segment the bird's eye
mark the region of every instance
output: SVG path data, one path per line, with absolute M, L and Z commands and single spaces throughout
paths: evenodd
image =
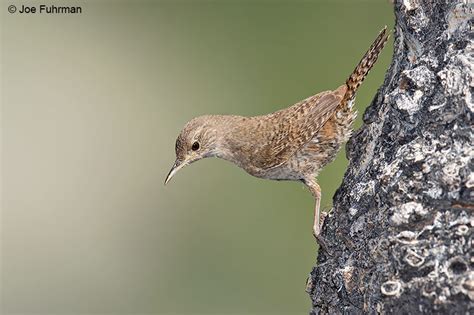
M 192 144 L 192 149 L 193 151 L 197 151 L 200 147 L 200 145 L 197 141 Z

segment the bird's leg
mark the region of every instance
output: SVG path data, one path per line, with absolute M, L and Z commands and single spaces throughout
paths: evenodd
M 311 192 L 315 200 L 314 216 L 313 225 L 313 234 L 317 241 L 320 246 L 330 255 L 330 252 L 326 243 L 325 239 L 320 235 L 322 226 L 324 222 L 326 216 L 324 213 L 321 217 L 320 211 L 321 191 L 320 187 L 315 180 L 309 180 L 304 182 Z
M 305 183 L 308 187 L 312 194 L 315 200 L 314 216 L 313 225 L 313 233 L 314 237 L 318 238 L 318 235 L 319 237 L 321 231 L 321 227 L 323 222 L 320 222 L 320 209 L 321 191 L 320 186 L 313 180 L 309 181 L 305 181 Z
M 313 183 L 312 192 L 313 196 L 315 200 L 314 216 L 313 227 L 313 233 L 316 238 L 320 235 L 321 230 L 320 219 L 320 208 L 321 192 L 320 187 L 317 183 Z

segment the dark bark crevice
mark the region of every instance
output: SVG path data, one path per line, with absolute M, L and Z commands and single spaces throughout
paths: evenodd
M 402 0 L 395 3 L 396 27 L 393 59 L 383 84 L 363 117 L 364 126 L 355 132 L 347 146 L 347 154 L 350 164 L 343 181 L 334 198 L 334 211 L 326 220 L 323 233 L 334 255 L 330 257 L 322 251 L 310 276 L 308 288 L 313 304 L 311 313 L 337 313 L 460 314 L 474 311 L 474 239 L 472 235 L 474 220 L 474 178 L 472 112 L 474 108 L 473 97 L 473 71 L 472 6 L 465 1 L 440 1 Z

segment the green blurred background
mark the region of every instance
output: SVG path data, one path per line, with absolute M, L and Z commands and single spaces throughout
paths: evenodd
M 254 178 L 229 163 L 214 159 L 201 161 L 181 171 L 167 187 L 162 183 L 174 160 L 174 140 L 185 122 L 200 114 L 226 114 L 257 115 L 277 110 L 323 90 L 332 89 L 342 84 L 383 26 L 394 24 L 390 1 L 348 1 L 112 1 L 40 2 L 59 5 L 82 5 L 83 13 L 79 15 L 34 15 L 8 14 L 8 4 L 40 4 L 32 1 L 3 1 L 1 9 L 1 123 L 2 127 L 1 308 L 3 314 L 306 314 L 311 302 L 304 290 L 306 278 L 315 262 L 317 247 L 311 234 L 313 199 L 300 183 L 267 181 Z M 331 208 L 332 196 L 340 183 L 346 166 L 345 153 L 341 152 L 336 162 L 327 167 L 318 178 L 323 192 L 322 207 Z M 361 111 L 369 104 L 382 80 L 391 56 L 391 44 L 359 91 L 356 107 Z

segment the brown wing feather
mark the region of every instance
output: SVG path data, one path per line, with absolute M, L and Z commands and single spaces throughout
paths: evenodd
M 329 118 L 342 100 L 343 93 L 340 93 L 340 88 L 335 91 L 326 91 L 310 97 L 290 107 L 260 118 L 265 120 L 266 130 L 262 140 L 266 142 L 259 150 L 255 152 L 252 161 L 255 166 L 261 169 L 269 169 L 280 165 L 287 161 L 297 150 L 310 141 Z

